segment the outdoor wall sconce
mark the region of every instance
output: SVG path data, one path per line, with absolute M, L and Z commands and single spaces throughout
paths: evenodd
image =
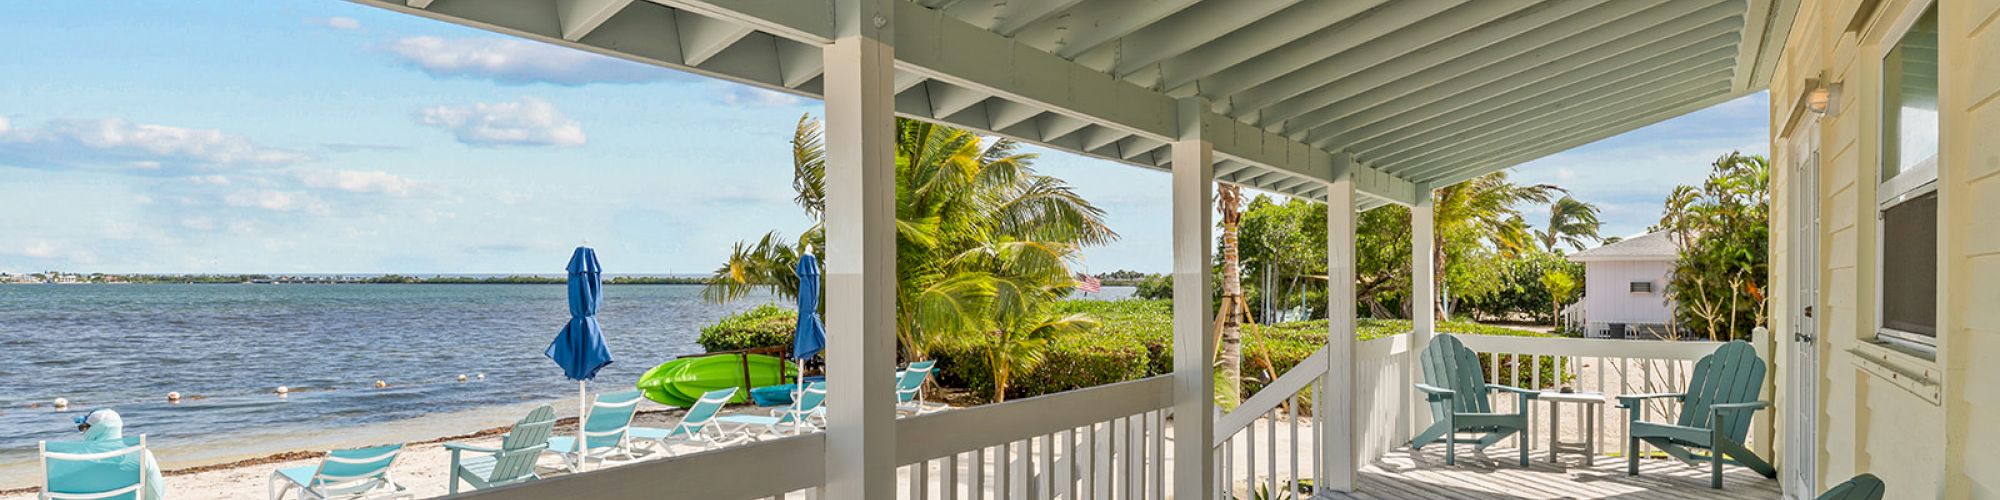
M 1808 85 L 1812 85 L 1804 96 L 1807 109 L 1817 114 L 1823 115 L 1832 112 L 1837 112 L 1836 107 L 1842 85 L 1838 83 L 1829 84 L 1815 79 L 1808 80 Z
M 1828 83 L 1823 75 L 1806 79 L 1797 100 L 1790 106 L 1781 123 L 1780 137 L 1789 137 L 1796 126 L 1803 121 L 1807 112 L 1811 112 L 1815 118 L 1822 117 L 1829 113 L 1838 113 L 1837 104 L 1840 95 L 1841 83 Z

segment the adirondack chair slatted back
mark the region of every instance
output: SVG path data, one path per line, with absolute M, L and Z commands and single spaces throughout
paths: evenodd
M 44 486 L 49 498 L 57 499 L 78 498 L 138 499 L 144 484 L 143 459 L 145 448 L 143 437 L 131 437 L 116 441 L 89 441 L 43 442 L 41 446 L 41 458 L 45 479 Z
M 1426 383 L 1455 391 L 1457 396 L 1446 402 L 1432 402 L 1431 407 L 1435 421 L 1443 421 L 1448 413 L 1491 413 L 1491 408 L 1477 354 L 1463 345 L 1459 339 L 1449 334 L 1438 334 L 1421 353 L 1421 363 Z
M 500 452 L 494 456 L 494 468 L 487 480 L 492 483 L 503 483 L 527 477 L 533 474 L 535 461 L 547 447 L 547 442 L 555 424 L 554 409 L 546 404 L 532 411 L 512 428 L 503 441 Z
M 1881 500 L 1886 494 L 1886 485 L 1877 477 L 1871 474 L 1862 474 L 1828 490 L 1816 498 L 1816 500 Z
M 621 445 L 624 441 L 630 426 L 642 393 L 638 391 L 621 392 L 602 394 L 597 397 L 584 424 L 584 433 L 587 440 L 587 449 L 609 448 Z
M 1757 355 L 1753 347 L 1742 341 L 1730 341 L 1697 362 L 1692 372 L 1685 399 L 1676 425 L 1698 428 L 1716 428 L 1723 431 L 1723 435 L 1737 442 L 1744 442 L 1751 419 L 1751 411 L 1737 411 L 1724 414 L 1721 422 L 1710 422 L 1710 407 L 1719 404 L 1749 403 L 1757 401 L 1766 369 L 1764 362 Z

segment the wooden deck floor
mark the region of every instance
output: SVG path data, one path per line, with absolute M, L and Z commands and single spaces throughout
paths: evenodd
M 1772 499 L 1782 497 L 1778 482 L 1741 467 L 1725 466 L 1725 489 L 1710 489 L 1707 468 L 1691 468 L 1677 461 L 1659 459 L 1643 460 L 1639 477 L 1626 476 L 1622 457 L 1599 456 L 1592 467 L 1582 466 L 1580 456 L 1564 455 L 1562 464 L 1548 463 L 1546 453 L 1537 453 L 1526 470 L 1516 465 L 1516 450 L 1493 447 L 1483 454 L 1474 454 L 1469 447 L 1461 447 L 1456 466 L 1445 466 L 1441 447 L 1429 447 L 1413 456 L 1408 449 L 1400 449 L 1372 462 L 1362 470 L 1357 493 L 1332 495 L 1336 499 L 1456 499 L 1479 500 L 1506 499 L 1676 499 L 1697 498 L 1720 499 Z

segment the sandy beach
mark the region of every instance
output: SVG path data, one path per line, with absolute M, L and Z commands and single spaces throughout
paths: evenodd
M 172 499 L 244 499 L 265 498 L 268 494 L 269 480 L 274 472 L 281 469 L 317 465 L 321 451 L 298 451 L 232 462 L 165 470 L 166 496 Z M 505 427 L 497 427 L 469 434 L 408 443 L 393 468 L 393 478 L 418 499 L 447 495 L 450 454 L 442 445 L 446 442 L 465 442 L 478 446 L 497 447 Z M 678 409 L 655 409 L 643 411 L 635 417 L 634 426 L 668 427 L 678 422 L 683 411 Z M 538 464 L 538 471 L 545 477 L 567 473 L 559 458 L 549 453 Z M 32 488 L 0 491 L 0 500 L 26 500 L 36 498 Z M 746 406 L 733 406 L 724 412 L 730 414 L 768 414 L 769 409 Z M 559 435 L 575 432 L 575 417 L 560 419 L 555 432 Z M 669 454 L 654 450 L 650 454 L 642 451 L 638 461 L 664 458 Z M 693 445 L 677 445 L 672 451 L 677 454 L 701 450 Z M 155 450 L 156 455 L 171 455 L 172 449 Z

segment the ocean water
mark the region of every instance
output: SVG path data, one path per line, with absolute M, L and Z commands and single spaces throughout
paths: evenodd
M 36 442 L 78 438 L 70 419 L 93 408 L 115 408 L 125 417 L 128 434 L 143 433 L 167 467 L 219 462 L 285 451 L 427 438 L 470 432 L 512 421 L 524 407 L 545 402 L 572 409 L 577 388 L 541 353 L 569 318 L 563 285 L 252 285 L 0 285 L 0 489 L 34 484 Z M 608 286 L 599 319 L 617 361 L 600 373 L 593 389 L 628 390 L 641 372 L 678 355 L 697 353 L 699 329 L 725 315 L 775 299 L 763 295 L 721 306 L 700 300 L 700 286 L 680 285 Z M 72 402 L 68 412 L 55 411 L 50 402 L 60 396 Z M 170 390 L 184 395 L 180 404 L 165 401 Z M 286 398 L 273 394 L 280 385 L 292 389 Z M 390 387 L 374 389 L 377 379 Z
M 79 438 L 71 419 L 95 408 L 115 408 L 125 419 L 128 435 L 143 434 L 167 468 L 217 463 L 284 452 L 421 440 L 466 433 L 510 423 L 536 404 L 554 404 L 559 415 L 574 416 L 576 387 L 541 353 L 569 318 L 563 285 L 0 285 L 0 490 L 36 484 L 36 442 Z M 628 390 L 643 371 L 677 356 L 699 352 L 699 329 L 728 314 L 782 299 L 760 294 L 726 305 L 704 303 L 694 285 L 605 286 L 605 301 L 599 317 L 616 360 L 591 384 L 592 390 Z M 1131 287 L 1109 287 L 1087 298 L 1113 300 L 1131 296 Z M 56 411 L 50 402 L 59 396 L 72 402 L 69 411 Z M 165 401 L 171 390 L 184 395 L 177 405 Z M 281 384 L 292 391 L 286 398 L 273 394 Z

